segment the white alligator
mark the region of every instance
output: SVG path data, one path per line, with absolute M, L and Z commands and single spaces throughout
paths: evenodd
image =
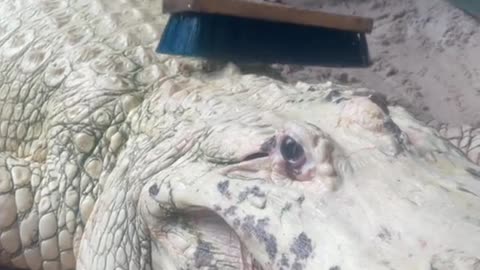
M 204 62 L 154 54 L 154 50 L 167 17 L 161 15 L 160 0 L 0 0 L 0 266 L 23 269 L 142 270 L 190 269 L 401 270 L 480 270 L 480 172 L 477 147 L 480 143 L 477 129 L 460 128 L 459 134 L 431 128 L 417 120 L 401 107 L 388 105 L 382 96 L 372 91 L 327 83 L 290 85 L 264 76 L 242 74 L 231 64 L 217 69 Z M 450 134 L 455 145 L 440 134 Z

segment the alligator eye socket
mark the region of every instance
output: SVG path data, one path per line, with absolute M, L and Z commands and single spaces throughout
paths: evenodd
M 292 138 L 288 135 L 282 142 L 280 150 L 283 157 L 287 161 L 292 163 L 296 163 L 300 161 L 304 158 L 304 151 L 303 147 Z

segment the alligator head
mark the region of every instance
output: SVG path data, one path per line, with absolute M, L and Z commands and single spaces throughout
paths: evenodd
M 444 269 L 478 269 L 480 262 L 480 195 L 479 168 L 436 132 L 417 121 L 400 107 L 388 106 L 382 97 L 367 91 L 351 91 L 335 85 L 287 85 L 264 77 L 241 75 L 234 72 L 186 78 L 180 76 L 165 81 L 129 118 L 130 136 L 116 166 L 104 180 L 105 185 L 87 225 L 79 252 L 81 269 L 96 269 L 112 256 L 112 265 L 120 265 L 118 255 L 142 259 L 125 262 L 131 269 L 147 265 L 153 269 Z

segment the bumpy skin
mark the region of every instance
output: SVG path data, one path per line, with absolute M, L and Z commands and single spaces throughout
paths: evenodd
M 161 13 L 160 1 L 76 1 L 0 1 L 0 100 L 2 110 L 0 128 L 0 265 L 32 269 L 328 269 L 478 269 L 480 262 L 480 168 L 436 131 L 418 122 L 401 108 L 388 106 L 380 96 L 365 90 L 353 90 L 337 85 L 289 85 L 264 77 L 239 74 L 232 65 L 216 70 L 202 62 L 156 55 L 153 51 L 166 19 Z M 471 135 L 468 154 L 478 162 L 478 135 Z M 452 136 L 460 142 L 467 132 Z

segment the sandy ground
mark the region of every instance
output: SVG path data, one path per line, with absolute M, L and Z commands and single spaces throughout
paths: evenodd
M 285 79 L 291 82 L 299 80 L 310 82 L 329 80 L 370 88 L 385 94 L 390 101 L 405 106 L 420 119 L 428 122 L 434 119 L 439 122 L 454 125 L 468 124 L 475 126 L 480 125 L 480 22 L 454 7 L 444 0 L 282 0 L 282 2 L 305 7 L 320 8 L 345 14 L 352 14 L 371 17 L 375 20 L 373 32 L 367 36 L 373 65 L 366 69 L 336 69 L 315 67 L 281 66 L 277 67 Z

